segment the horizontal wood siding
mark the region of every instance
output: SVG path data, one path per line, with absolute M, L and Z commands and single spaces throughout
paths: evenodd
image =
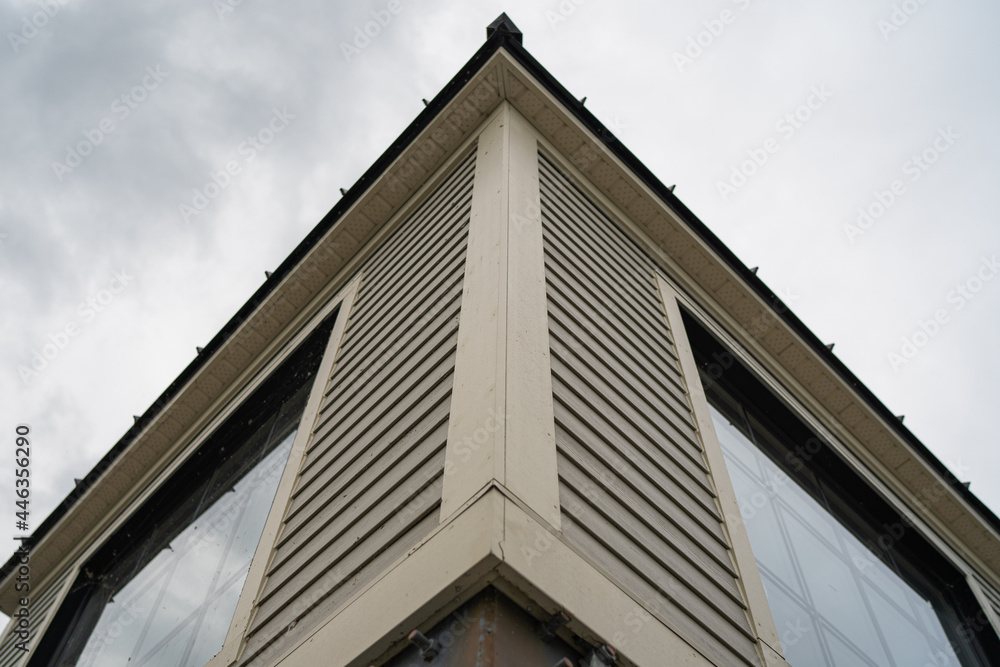
M 654 265 L 638 246 L 544 157 L 540 155 L 540 178 L 563 539 L 638 599 L 692 645 L 718 665 L 760 664 L 751 630 L 670 332 L 667 328 L 654 277 Z
M 474 171 L 474 151 L 364 264 L 362 282 L 330 384 L 325 393 L 307 455 L 296 484 L 251 625 L 248 643 L 240 662 L 245 665 L 267 665 L 438 526 L 446 441 Z
M 1000 591 L 989 583 L 981 576 L 974 573 L 973 576 L 992 608 L 995 618 L 1000 619 Z M 1000 635 L 1000 626 L 995 629 Z
M 55 613 L 57 603 L 63 599 L 72 570 L 66 570 L 57 579 L 40 591 L 29 591 L 29 636 L 27 642 L 29 648 L 35 647 L 42 633 Z M 12 667 L 25 664 L 26 653 L 15 646 L 22 639 L 12 631 L 16 630 L 17 618 L 12 618 L 5 631 L 5 635 L 0 645 L 0 667 Z

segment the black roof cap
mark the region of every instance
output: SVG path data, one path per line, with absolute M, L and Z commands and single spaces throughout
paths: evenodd
M 523 35 L 521 32 L 505 13 L 501 13 L 499 17 L 492 22 L 487 28 L 487 41 L 497 31 L 505 32 L 511 35 L 519 44 L 523 44 Z

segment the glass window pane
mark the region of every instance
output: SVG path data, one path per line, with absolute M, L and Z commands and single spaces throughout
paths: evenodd
M 903 608 L 908 608 L 914 591 L 903 581 L 871 551 L 851 535 L 846 535 L 844 539 L 850 561 L 865 580 L 867 585 L 871 586 Z
M 787 661 L 792 665 L 808 665 L 818 667 L 832 667 L 823 652 L 819 632 L 811 615 L 805 606 L 791 596 L 766 574 L 763 574 L 763 582 L 766 594 L 776 620 L 776 628 Z M 782 619 L 781 624 L 777 622 L 778 617 Z
M 219 651 L 221 645 L 217 638 L 224 638 L 228 632 L 231 621 L 232 614 L 231 610 L 235 610 L 245 579 L 245 574 L 232 577 L 221 590 L 214 593 L 215 599 L 205 607 L 203 618 L 198 625 L 197 636 L 194 640 L 189 658 L 186 663 L 182 663 L 179 667 L 201 667 Z
M 271 372 L 254 385 L 249 396 L 224 416 L 222 420 L 186 458 L 142 500 L 84 564 L 29 661 L 33 667 L 126 665 L 160 667 L 201 667 L 222 649 L 286 465 L 302 416 L 339 312 L 336 308 Z
M 732 458 L 740 461 L 749 473 L 763 480 L 762 474 L 757 463 L 757 457 L 754 446 L 747 438 L 742 431 L 734 425 L 714 407 L 710 405 L 710 409 L 720 443 L 728 458 Z
M 773 504 L 762 486 L 751 481 L 742 468 L 735 466 L 731 466 L 731 475 L 740 508 L 748 533 L 758 536 L 753 543 L 755 557 L 760 567 L 797 594 L 802 595 L 801 586 L 793 565 L 791 548 L 780 528 Z
M 181 665 L 186 648 L 190 642 L 195 626 L 191 623 L 174 628 L 157 644 L 149 647 L 140 658 L 130 658 L 130 662 L 121 664 L 130 666 L 143 667 L 149 667 L 153 665 Z
M 797 518 L 788 516 L 787 524 L 790 538 L 795 550 L 798 564 L 806 581 L 806 587 L 814 607 L 822 618 L 864 654 L 879 664 L 887 664 L 878 636 L 873 627 L 873 621 L 867 609 L 856 579 L 848 565 L 839 554 Z
M 718 410 L 712 408 L 712 415 L 758 566 L 761 571 L 772 613 L 791 667 L 881 665 L 962 664 L 950 646 L 934 605 L 861 541 L 814 496 L 793 479 Z M 755 431 L 759 430 L 758 422 L 750 415 Z
M 874 662 L 866 656 L 859 652 L 856 646 L 843 640 L 841 636 L 836 633 L 826 632 L 824 638 L 830 651 L 834 667 L 888 667 L 890 663 L 884 662 Z M 793 663 L 793 667 L 799 667 Z
M 201 665 L 221 648 L 269 510 L 295 435 L 294 429 L 226 493 L 220 496 L 124 585 L 107 604 L 83 654 L 96 658 L 90 664 L 129 664 L 157 666 Z M 221 610 L 221 600 L 229 602 L 224 614 Z M 273 432 L 274 423 L 266 425 Z
M 879 627 L 894 658 L 898 664 L 922 665 L 928 663 L 933 664 L 933 652 L 929 643 L 922 630 L 914 625 L 914 619 L 892 604 L 880 594 L 866 585 L 869 592 L 868 596 Z M 959 664 L 956 660 L 953 664 Z

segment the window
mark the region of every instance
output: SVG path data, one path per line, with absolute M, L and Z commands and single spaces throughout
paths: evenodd
M 735 357 L 690 318 L 685 316 L 715 427 L 786 658 L 792 667 L 855 666 L 929 667 L 990 664 L 985 657 L 998 648 L 991 629 L 975 621 L 979 610 L 961 574 L 936 551 L 843 461 L 761 383 L 736 361 Z
M 336 312 L 315 330 L 284 363 L 221 425 L 84 565 L 71 591 L 31 660 L 31 665 L 78 665 L 85 667 L 126 664 L 135 667 L 201 667 L 222 648 L 296 434 L 318 368 L 336 317 Z

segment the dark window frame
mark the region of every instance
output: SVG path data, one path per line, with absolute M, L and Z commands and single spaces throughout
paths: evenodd
M 1000 640 L 962 572 L 935 547 L 876 489 L 822 437 L 811 429 L 800 416 L 799 410 L 770 389 L 767 381 L 745 365 L 726 343 L 721 341 L 693 314 L 682 306 L 682 317 L 706 396 L 712 396 L 714 384 L 744 405 L 752 406 L 762 426 L 776 436 L 773 442 L 754 442 L 761 451 L 873 551 L 888 566 L 898 572 L 918 590 L 945 601 L 954 616 L 947 621 L 946 631 L 963 660 L 977 660 L 980 665 L 1000 665 L 989 656 L 1000 656 Z M 903 531 L 891 531 L 891 543 L 884 539 L 896 525 L 907 526 Z M 795 449 L 787 443 L 799 443 Z
M 280 363 L 212 432 L 139 506 L 131 508 L 130 515 L 81 566 L 72 585 L 51 621 L 37 640 L 37 647 L 26 667 L 61 667 L 66 663 L 60 659 L 70 641 L 79 639 L 78 629 L 86 628 L 86 638 L 91 635 L 104 606 L 89 604 L 98 591 L 94 581 L 134 554 L 131 547 L 153 533 L 161 524 L 161 518 L 184 503 L 178 501 L 204 485 L 220 466 L 231 460 L 233 453 L 256 432 L 260 425 L 258 417 L 265 414 L 277 415 L 285 403 L 304 391 L 305 397 L 299 397 L 304 410 L 341 309 L 339 303 Z M 240 465 L 243 474 L 252 468 Z

